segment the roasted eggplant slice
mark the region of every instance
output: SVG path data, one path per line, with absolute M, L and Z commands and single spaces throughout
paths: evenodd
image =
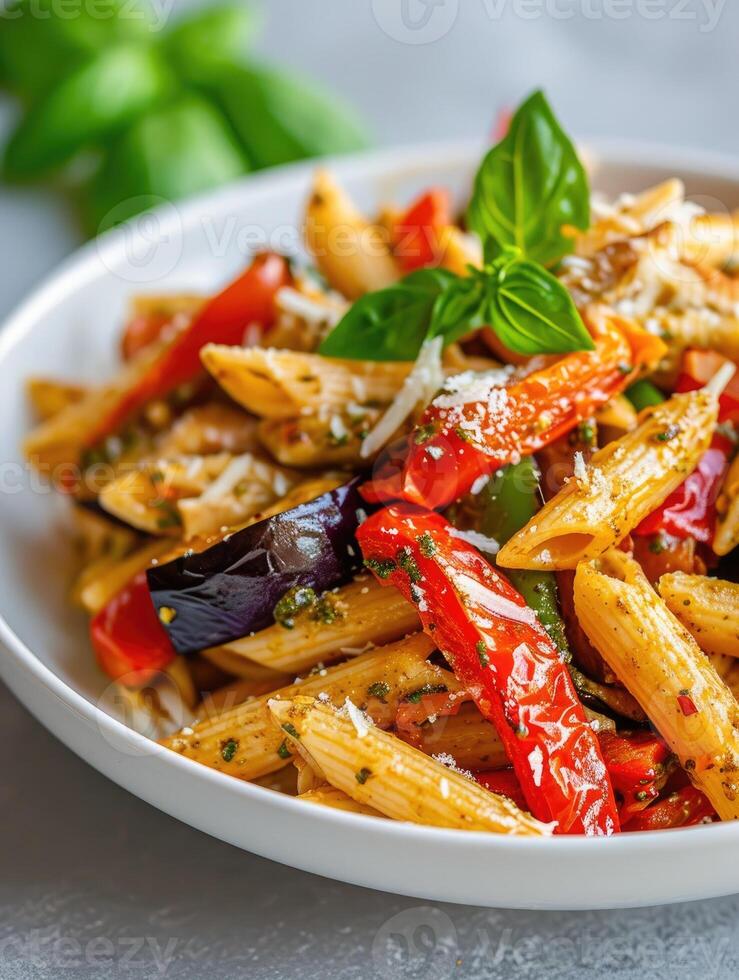
M 274 621 L 273 611 L 279 600 L 295 586 L 309 587 L 319 593 L 345 582 L 362 562 L 355 534 L 367 506 L 358 493 L 360 478 L 356 479 L 313 500 L 237 531 L 203 552 L 184 555 L 174 561 L 148 569 L 148 582 L 154 605 L 178 653 L 189 653 L 234 640 L 271 625 Z

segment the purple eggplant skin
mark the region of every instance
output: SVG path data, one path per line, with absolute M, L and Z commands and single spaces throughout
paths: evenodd
M 348 483 L 313 500 L 232 533 L 203 552 L 186 554 L 168 563 L 150 568 L 146 575 L 154 605 L 178 654 L 188 654 L 237 639 L 272 625 L 274 607 L 286 592 L 296 586 L 309 586 L 319 593 L 347 581 L 361 564 L 361 553 L 354 535 L 368 507 L 357 491 L 362 478 L 356 478 Z

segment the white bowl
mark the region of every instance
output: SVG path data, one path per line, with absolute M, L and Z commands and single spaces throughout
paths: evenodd
M 23 379 L 32 373 L 100 381 L 113 370 L 118 332 L 126 299 L 133 291 L 214 288 L 242 266 L 255 227 L 283 245 L 291 242 L 314 167 L 308 163 L 253 177 L 177 208 L 167 207 L 80 250 L 11 317 L 0 333 L 0 434 L 0 637 L 8 650 L 0 660 L 2 678 L 37 718 L 72 750 L 123 787 L 184 822 L 235 845 L 295 867 L 361 885 L 430 899 L 497 907 L 563 909 L 634 906 L 712 897 L 739 891 L 739 826 L 727 824 L 601 839 L 563 838 L 528 840 L 375 820 L 310 805 L 222 775 L 159 747 L 112 716 L 116 705 L 99 706 L 108 685 L 95 666 L 88 644 L 85 619 L 65 603 L 70 548 L 62 532 L 64 503 L 46 491 L 20 462 L 19 443 L 30 425 L 23 394 Z M 588 148 L 597 186 L 609 193 L 635 191 L 674 174 L 684 178 L 689 192 L 710 206 L 739 206 L 739 169 L 732 161 L 713 155 L 641 145 L 592 143 Z M 462 199 L 480 152 L 477 146 L 440 144 L 357 156 L 331 164 L 341 182 L 366 206 L 393 199 L 400 201 L 431 183 L 450 185 Z

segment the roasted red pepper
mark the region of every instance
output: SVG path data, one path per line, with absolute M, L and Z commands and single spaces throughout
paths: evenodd
M 715 432 L 710 447 L 700 460 L 696 468 L 678 488 L 655 511 L 642 521 L 632 533 L 639 536 L 648 537 L 663 534 L 680 539 L 692 538 L 704 544 L 710 543 L 713 538 L 716 516 L 716 503 L 733 448 L 729 439 Z M 727 360 L 714 352 L 690 351 L 683 357 L 683 368 L 676 389 L 679 393 L 700 389 Z M 719 399 L 719 421 L 725 421 L 735 416 L 739 418 L 739 371 Z
M 399 498 L 433 509 L 444 507 L 470 490 L 477 480 L 524 455 L 530 455 L 567 432 L 628 385 L 645 358 L 650 361 L 665 348 L 655 337 L 646 342 L 604 318 L 599 326 L 594 352 L 574 352 L 504 387 L 493 386 L 483 391 L 478 384 L 474 391 L 435 399 L 411 437 L 403 473 L 382 474 L 362 490 L 368 501 L 385 501 Z
M 670 770 L 670 764 L 673 759 L 669 749 L 659 736 L 651 732 L 643 731 L 622 735 L 603 730 L 598 736 L 602 753 L 614 790 L 623 798 L 619 813 L 622 825 L 632 816 L 645 808 L 656 799 L 664 786 Z
M 446 189 L 438 187 L 425 192 L 395 224 L 393 230 L 394 255 L 405 273 L 409 273 L 419 268 L 434 265 L 439 262 L 443 248 L 441 232 L 452 223 L 450 194 Z
M 90 635 L 99 665 L 108 676 L 123 683 L 127 686 L 138 687 L 151 681 L 158 672 L 165 669 L 174 659 L 176 654 L 166 631 L 157 616 L 147 584 L 146 573 L 140 572 L 98 612 L 90 622 Z
M 291 282 L 289 266 L 285 258 L 274 253 L 265 253 L 256 257 L 248 269 L 227 287 L 208 302 L 187 327 L 171 341 L 137 381 L 121 394 L 112 408 L 89 433 L 86 441 L 88 446 L 93 446 L 112 433 L 151 400 L 164 397 L 175 388 L 197 376 L 201 372 L 200 351 L 208 342 L 235 345 L 241 344 L 248 327 L 254 323 L 262 334 L 272 324 L 275 314 L 275 297 L 278 291 Z
M 715 817 L 714 808 L 702 792 L 691 784 L 671 793 L 663 799 L 652 804 L 632 817 L 621 829 L 627 832 L 673 829 L 697 824 Z
M 556 821 L 558 833 L 609 834 L 619 829 L 617 807 L 595 733 L 589 727 L 566 666 L 534 613 L 507 580 L 492 568 L 473 547 L 456 536 L 453 528 L 438 514 L 399 504 L 376 512 L 359 529 L 358 538 L 366 563 L 382 583 L 394 585 L 417 606 L 424 629 L 438 644 L 464 688 L 471 694 L 483 716 L 495 725 L 520 782 L 530 811 L 542 821 Z
M 475 780 L 490 791 L 507 797 L 511 800 L 522 810 L 527 810 L 528 806 L 519 781 L 513 768 L 493 770 L 475 773 Z

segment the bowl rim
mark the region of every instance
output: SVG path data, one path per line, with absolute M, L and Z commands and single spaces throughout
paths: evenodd
M 442 828 L 385 820 L 323 807 L 307 808 L 300 800 L 235 778 L 172 752 L 133 730 L 84 697 L 41 660 L 10 625 L 0 609 L 0 642 L 27 677 L 38 683 L 82 720 L 105 736 L 127 746 L 136 756 L 162 755 L 168 765 L 207 786 L 214 785 L 247 799 L 266 802 L 287 813 L 298 812 L 306 819 L 338 828 L 344 826 L 405 842 L 424 838 L 439 845 L 476 851 L 482 842 L 490 852 L 555 849 L 558 856 L 581 856 L 595 848 L 607 848 L 612 857 L 634 858 L 644 852 L 673 852 L 689 844 L 708 850 L 739 835 L 739 826 L 726 822 L 688 828 L 615 835 L 609 838 L 562 836 L 535 838 Z M 311 173 L 320 165 L 333 169 L 341 180 L 420 167 L 424 160 L 440 158 L 450 165 L 471 166 L 480 155 L 480 140 L 426 142 L 283 166 L 249 176 L 178 203 L 176 213 L 183 229 L 207 207 L 216 212 L 223 202 L 245 190 L 268 186 L 274 191 L 306 186 Z M 29 294 L 0 324 L 0 372 L 7 355 L 31 335 L 48 303 L 95 279 L 100 271 L 93 258 L 115 263 L 126 243 L 120 229 L 114 229 L 76 249 Z M 677 173 L 684 171 L 739 183 L 739 163 L 730 154 L 636 140 L 595 138 L 579 140 L 579 144 L 610 165 L 625 164 L 651 166 Z M 173 218 L 157 207 L 163 231 L 167 231 Z M 106 776 L 116 782 L 116 775 L 104 770 Z

